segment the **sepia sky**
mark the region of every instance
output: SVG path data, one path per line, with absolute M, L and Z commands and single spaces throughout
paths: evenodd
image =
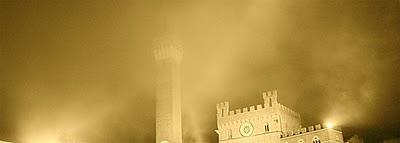
M 0 140 L 28 143 L 55 143 L 62 140 L 74 140 L 86 143 L 135 142 L 155 142 L 155 63 L 152 52 L 154 38 L 166 33 L 178 37 L 184 48 L 182 68 L 182 88 L 183 134 L 185 143 L 206 142 L 217 143 L 215 103 L 230 101 L 232 110 L 262 103 L 262 91 L 277 89 L 279 102 L 300 113 L 302 117 L 302 125 L 307 126 L 329 121 L 341 127 L 346 140 L 356 133 L 368 143 L 380 142 L 384 139 L 400 137 L 400 0 L 394 0 L 247 0 L 141 0 L 124 1 L 116 0 L 0 0 Z

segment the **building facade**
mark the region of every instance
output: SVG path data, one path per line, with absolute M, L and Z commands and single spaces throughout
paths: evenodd
M 217 129 L 216 131 L 218 135 L 220 143 L 323 143 L 343 143 L 343 138 L 342 133 L 339 129 L 326 127 L 321 125 L 310 126 L 306 128 L 302 128 L 300 115 L 294 111 L 279 103 L 277 99 L 278 95 L 276 90 L 273 91 L 263 92 L 263 96 L 264 104 L 234 110 L 230 110 L 229 106 L 229 102 L 220 103 L 216 105 L 217 111 Z

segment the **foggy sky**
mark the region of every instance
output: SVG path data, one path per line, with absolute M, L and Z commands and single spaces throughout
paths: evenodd
M 155 142 L 154 100 L 155 88 L 155 62 L 152 54 L 153 40 L 166 31 L 178 36 L 183 44 L 184 50 L 182 67 L 183 109 L 183 130 L 185 142 L 217 142 L 216 128 L 215 103 L 230 101 L 232 110 L 262 103 L 261 91 L 278 89 L 278 101 L 301 114 L 303 127 L 324 122 L 329 120 L 342 127 L 345 139 L 357 134 L 369 142 L 376 142 L 387 138 L 400 137 L 400 92 L 399 88 L 400 56 L 400 1 L 396 0 L 312 0 L 304 1 L 282 0 L 178 0 L 166 1 L 154 0 L 132 1 L 91 1 L 87 0 L 73 1 L 61 0 L 21 1 L 1 0 L 0 5 L 0 72 L 0 140 L 7 140 L 15 142 L 44 143 L 64 139 L 74 139 L 88 143 L 131 142 Z

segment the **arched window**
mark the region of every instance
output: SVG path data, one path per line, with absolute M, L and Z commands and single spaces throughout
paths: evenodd
M 314 136 L 312 142 L 313 143 L 321 143 L 320 139 L 316 136 Z
M 304 143 L 304 140 L 303 139 L 299 139 L 298 142 L 299 143 Z

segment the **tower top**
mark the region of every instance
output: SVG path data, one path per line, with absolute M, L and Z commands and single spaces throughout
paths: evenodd
M 183 51 L 183 47 L 181 43 L 176 37 L 170 36 L 162 36 L 154 40 L 154 55 L 156 60 L 159 61 L 164 61 L 166 60 L 175 62 L 180 63 L 182 59 Z

